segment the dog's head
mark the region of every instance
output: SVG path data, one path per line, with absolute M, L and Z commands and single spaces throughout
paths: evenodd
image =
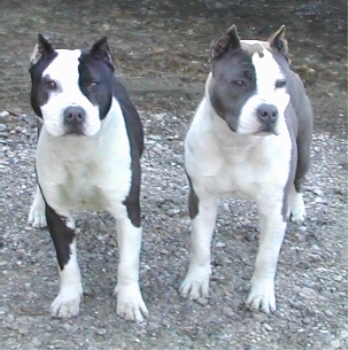
M 236 26 L 232 25 L 221 37 L 211 43 L 211 59 L 212 71 L 208 87 L 209 94 L 212 105 L 217 114 L 224 119 L 232 131 L 243 134 L 257 134 L 261 133 L 274 134 L 279 134 L 279 120 L 284 117 L 284 113 L 290 99 L 287 83 L 287 77 L 289 69 L 289 64 L 287 44 L 284 34 L 284 25 L 267 41 L 247 40 L 240 40 Z
M 31 89 L 31 100 L 32 108 L 39 117 L 43 118 L 44 126 L 48 133 L 55 137 L 67 135 L 75 135 L 94 136 L 100 129 L 102 120 L 107 116 L 112 100 L 112 82 L 111 78 L 114 70 L 106 38 L 102 38 L 94 44 L 90 50 L 55 50 L 52 46 L 43 36 L 39 34 L 37 43 L 32 54 L 30 72 L 32 84 Z

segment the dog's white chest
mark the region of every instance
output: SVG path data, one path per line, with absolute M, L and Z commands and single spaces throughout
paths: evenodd
M 98 185 L 98 176 L 96 172 L 97 164 L 90 163 L 92 164 L 75 164 L 66 167 L 66 177 L 64 182 L 60 186 L 60 196 L 66 201 L 70 203 L 76 209 L 82 209 L 97 210 L 105 208 L 105 197 L 102 190 Z
M 193 122 L 186 139 L 185 150 L 185 165 L 188 173 L 195 185 L 195 190 L 209 193 L 220 198 L 227 197 L 236 197 L 254 200 L 258 197 L 267 196 L 268 192 L 278 191 L 281 197 L 288 178 L 290 169 L 291 143 L 287 130 L 283 127 L 282 136 L 261 136 L 233 134 L 228 130 L 221 119 L 217 119 L 218 125 L 214 125 L 214 132 L 210 123 L 201 119 L 199 114 L 197 120 Z

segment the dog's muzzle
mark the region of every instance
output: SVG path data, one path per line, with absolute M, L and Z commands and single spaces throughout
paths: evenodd
M 261 124 L 260 132 L 265 132 L 276 133 L 275 130 L 276 125 L 278 118 L 278 114 L 279 116 L 278 110 L 276 106 L 271 104 L 261 104 L 257 109 L 256 113 L 258 119 Z
M 86 119 L 86 113 L 84 109 L 78 106 L 68 106 L 63 113 L 63 125 L 64 123 L 65 134 L 70 134 L 83 135 L 84 133 L 84 126 Z

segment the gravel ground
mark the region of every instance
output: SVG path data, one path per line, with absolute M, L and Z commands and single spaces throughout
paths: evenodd
M 129 323 L 116 316 L 112 291 L 115 284 L 118 255 L 113 219 L 104 212 L 81 212 L 76 223 L 82 231 L 79 240 L 79 261 L 84 280 L 85 293 L 79 317 L 69 320 L 52 319 L 47 310 L 57 291 L 58 281 L 54 249 L 47 230 L 34 229 L 27 224 L 27 215 L 35 186 L 34 159 L 36 143 L 36 120 L 30 115 L 15 116 L 2 113 L 0 119 L 1 151 L 0 166 L 2 182 L 0 195 L 2 200 L 1 287 L 2 302 L 0 312 L 2 329 L 0 337 L 1 349 L 9 350 L 60 349 L 111 350 L 122 349 L 249 349 L 348 349 L 347 302 L 347 175 L 346 140 L 328 133 L 315 132 L 312 147 L 313 162 L 304 193 L 308 217 L 302 226 L 289 223 L 280 258 L 276 283 L 278 310 L 270 315 L 247 310 L 245 305 L 257 247 L 256 208 L 249 202 L 227 201 L 221 203 L 215 236 L 212 244 L 213 270 L 211 281 L 211 297 L 194 302 L 185 300 L 178 295 L 178 288 L 188 266 L 189 224 L 186 207 L 188 187 L 183 168 L 183 140 L 192 112 L 185 115 L 141 112 L 147 138 L 143 164 L 142 206 L 144 232 L 140 270 L 142 291 L 150 313 L 147 320 L 140 324 Z

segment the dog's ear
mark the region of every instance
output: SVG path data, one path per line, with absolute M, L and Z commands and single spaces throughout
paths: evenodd
M 289 61 L 288 52 L 288 46 L 287 41 L 285 37 L 285 25 L 283 25 L 268 39 L 271 48 L 275 49 Z
M 92 47 L 91 52 L 92 55 L 105 61 L 114 70 L 112 59 L 107 41 L 107 37 L 104 37 L 97 41 L 96 41 Z
M 212 42 L 210 48 L 210 55 L 211 59 L 215 59 L 221 57 L 230 50 L 239 49 L 241 48 L 240 39 L 239 35 L 238 34 L 236 25 L 233 25 L 227 29 L 226 33 L 221 36 L 217 39 Z
M 47 39 L 45 39 L 39 32 L 38 37 L 38 41 L 34 48 L 34 49 L 30 57 L 30 65 L 32 66 L 36 64 L 42 57 L 50 54 L 54 52 L 54 49 Z

